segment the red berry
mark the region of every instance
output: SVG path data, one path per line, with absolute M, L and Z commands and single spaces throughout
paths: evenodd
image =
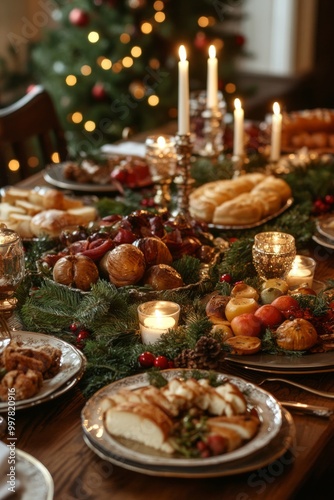
M 170 360 L 169 362 L 168 360 L 168 368 L 174 368 L 175 367 L 174 362 Z
M 79 326 L 75 323 L 72 323 L 70 326 L 71 333 L 72 331 L 73 333 L 77 331 L 78 327 Z
M 225 273 L 223 274 L 222 274 L 220 278 L 220 282 L 224 282 L 231 283 L 232 281 L 232 277 L 229 273 Z
M 89 333 L 88 331 L 83 329 L 82 331 L 81 329 L 77 335 L 77 342 L 81 342 L 89 337 Z
M 334 203 L 334 195 L 330 194 L 329 194 L 325 196 L 325 203 L 330 204 L 328 205 L 333 205 Z
M 154 366 L 160 369 L 164 370 L 169 368 L 169 361 L 167 358 L 167 357 L 160 355 L 161 356 L 157 356 L 154 361 Z
M 225 452 L 227 447 L 227 443 L 225 438 L 222 436 L 218 434 L 209 434 L 207 438 L 207 444 L 213 456 L 219 455 Z
M 139 363 L 142 367 L 149 368 L 153 366 L 155 361 L 155 357 L 151 352 L 147 351 L 146 351 L 139 355 L 138 360 Z

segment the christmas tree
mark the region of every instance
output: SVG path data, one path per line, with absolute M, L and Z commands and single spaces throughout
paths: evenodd
M 177 77 L 178 49 L 181 43 L 186 46 L 190 67 L 190 90 L 206 88 L 206 65 L 209 44 L 215 44 L 219 59 L 220 89 L 224 92 L 234 93 L 233 79 L 235 58 L 243 51 L 244 37 L 231 28 L 231 20 L 239 19 L 242 0 L 118 0 L 76 0 L 70 1 L 56 0 L 57 7 L 52 14 L 56 25 L 44 33 L 42 39 L 32 48 L 31 55 L 34 81 L 43 84 L 53 97 L 70 143 L 81 149 L 97 148 L 106 142 L 113 142 L 133 132 L 146 131 L 177 117 Z

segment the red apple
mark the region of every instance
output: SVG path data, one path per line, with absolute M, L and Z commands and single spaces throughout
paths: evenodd
M 266 304 L 259 307 L 254 313 L 257 317 L 261 319 L 264 328 L 274 328 L 283 322 L 285 318 L 282 312 L 272 304 Z
M 262 329 L 262 323 L 261 319 L 257 317 L 254 313 L 243 313 L 233 318 L 230 325 L 234 335 L 260 336 Z
M 288 316 L 292 313 L 300 308 L 298 301 L 293 296 L 287 295 L 282 295 L 278 297 L 270 304 L 280 310 L 284 315 L 286 318 L 287 314 Z

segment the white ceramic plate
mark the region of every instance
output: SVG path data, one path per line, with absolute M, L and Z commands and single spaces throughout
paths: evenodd
M 52 477 L 47 468 L 35 458 L 27 453 L 16 448 L 16 477 L 20 484 L 20 486 L 16 493 L 20 495 L 20 500 L 30 500 L 33 498 L 40 500 L 52 500 L 54 496 L 54 485 Z
M 316 227 L 319 233 L 330 240 L 332 240 L 332 241 L 334 245 L 334 214 L 330 213 L 318 218 L 316 222 Z
M 81 183 L 69 180 L 65 178 L 63 173 L 64 169 L 64 164 L 53 164 L 48 166 L 47 166 L 44 172 L 44 179 L 50 184 L 59 188 L 63 189 L 67 189 L 75 191 L 90 192 L 95 192 L 99 193 L 104 192 L 112 192 L 117 191 L 115 186 L 112 183 L 108 184 L 91 184 Z
M 65 164 L 59 163 L 61 164 L 54 164 L 48 165 L 44 171 L 43 175 L 45 180 L 50 184 L 56 187 L 73 191 L 76 191 L 92 193 L 97 193 L 118 192 L 120 187 L 111 182 L 106 184 L 86 183 L 82 183 L 66 179 L 64 173 Z M 143 181 L 138 188 L 143 188 L 152 185 L 152 179 L 148 178 L 147 182 Z
M 227 379 L 236 384 L 245 395 L 250 408 L 256 408 L 261 420 L 261 425 L 257 434 L 253 439 L 234 451 L 217 456 L 206 458 L 175 458 L 134 442 L 122 442 L 109 434 L 103 425 L 103 415 L 101 409 L 101 403 L 104 398 L 119 391 L 123 388 L 134 389 L 148 385 L 148 376 L 145 372 L 134 376 L 119 380 L 99 390 L 86 404 L 82 412 L 82 423 L 83 431 L 90 443 L 107 456 L 122 462 L 123 460 L 137 463 L 145 466 L 190 467 L 208 467 L 214 465 L 227 463 L 247 457 L 265 447 L 278 433 L 282 424 L 282 409 L 279 403 L 272 395 L 258 387 L 240 378 L 224 374 L 217 374 L 219 380 L 223 381 Z M 163 372 L 166 379 L 170 380 L 176 377 L 181 377 L 193 370 L 170 369 Z
M 334 371 L 334 351 L 330 351 L 325 353 L 321 353 L 305 354 L 298 357 L 285 355 L 283 356 L 264 353 L 259 353 L 252 355 L 245 355 L 241 356 L 233 355 L 228 355 L 224 358 L 228 361 L 239 364 L 246 368 L 262 371 L 266 371 L 269 373 L 284 373 L 303 374 L 325 372 L 330 372 Z
M 44 345 L 50 345 L 61 350 L 62 354 L 60 371 L 52 378 L 44 381 L 41 390 L 33 397 L 28 399 L 16 401 L 16 410 L 33 406 L 54 398 L 65 392 L 78 382 L 83 374 L 86 364 L 86 360 L 82 353 L 73 346 L 66 342 L 53 336 L 39 333 L 21 331 L 12 331 L 12 340 L 21 342 L 26 346 L 34 348 Z M 7 402 L 0 402 L 0 412 L 7 411 Z
M 257 452 L 242 459 L 226 463 L 200 467 L 187 467 L 151 465 L 147 465 L 130 460 L 126 460 L 122 457 L 112 456 L 99 448 L 96 441 L 92 441 L 88 435 L 84 435 L 84 440 L 89 448 L 101 458 L 123 468 L 151 476 L 193 478 L 203 478 L 229 476 L 238 474 L 242 474 L 254 470 L 258 470 L 272 463 L 284 454 L 287 450 L 295 445 L 295 426 L 291 414 L 284 409 L 282 411 L 282 426 L 277 434 L 270 443 L 270 446 L 266 446 Z
M 326 248 L 333 249 L 334 249 L 334 240 L 328 238 L 317 232 L 312 237 L 313 240 L 320 245 Z

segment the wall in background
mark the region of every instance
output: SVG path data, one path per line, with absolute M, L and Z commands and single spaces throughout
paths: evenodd
M 241 23 L 241 31 L 245 35 L 247 42 L 246 46 L 250 53 L 250 57 L 240 61 L 240 70 L 247 72 L 270 75 L 287 76 L 310 71 L 314 68 L 315 43 L 318 0 L 245 0 L 245 18 Z

